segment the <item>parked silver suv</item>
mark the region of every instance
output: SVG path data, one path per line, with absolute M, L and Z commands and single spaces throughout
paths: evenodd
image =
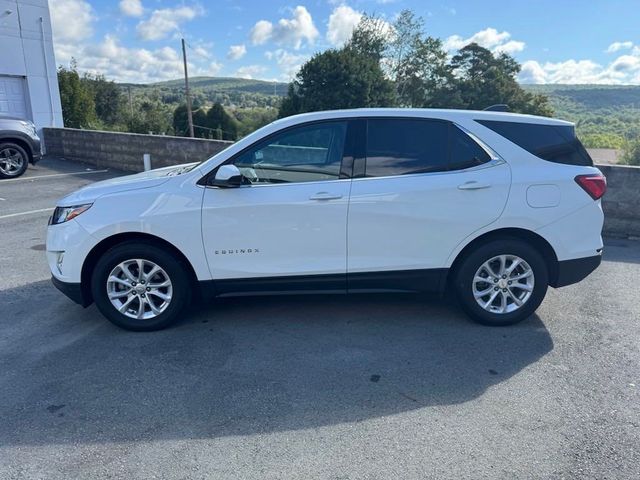
M 0 179 L 18 177 L 26 171 L 29 163 L 35 164 L 41 157 L 41 142 L 36 130 L 35 125 L 30 121 L 14 117 L 0 115 Z

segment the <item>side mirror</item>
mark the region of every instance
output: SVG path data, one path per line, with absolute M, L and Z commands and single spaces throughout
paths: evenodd
M 229 188 L 238 187 L 243 184 L 243 177 L 239 169 L 234 165 L 223 165 L 219 167 L 211 184 L 218 187 Z

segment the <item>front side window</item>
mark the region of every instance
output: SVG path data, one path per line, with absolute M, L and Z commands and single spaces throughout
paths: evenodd
M 394 176 L 447 170 L 448 158 L 448 122 L 417 119 L 390 119 L 369 119 L 367 124 L 366 166 L 364 174 L 368 177 Z
M 343 151 L 347 126 L 347 122 L 326 122 L 292 128 L 274 135 L 268 139 L 252 147 L 238 156 L 233 162 L 239 169 L 248 182 L 255 184 L 291 183 L 317 181 L 335 180 L 339 178 Z

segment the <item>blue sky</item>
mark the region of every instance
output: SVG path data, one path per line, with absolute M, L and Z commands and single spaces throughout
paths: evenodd
M 519 80 L 526 83 L 597 83 L 640 84 L 640 0 L 583 1 L 567 0 L 508 1 L 350 0 L 246 1 L 218 0 L 214 2 L 157 0 L 50 0 L 56 58 L 58 64 L 67 64 L 73 56 L 81 70 L 97 72 L 117 81 L 150 82 L 178 78 L 182 73 L 180 38 L 184 37 L 188 44 L 190 75 L 231 76 L 289 81 L 300 65 L 314 53 L 343 44 L 363 12 L 373 13 L 389 22 L 403 9 L 408 8 L 425 18 L 427 33 L 442 39 L 450 53 L 473 40 L 494 51 L 507 51 L 524 66 Z

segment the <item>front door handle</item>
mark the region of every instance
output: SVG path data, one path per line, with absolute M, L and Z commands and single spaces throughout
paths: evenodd
M 318 201 L 330 200 L 341 199 L 343 195 L 337 194 L 332 194 L 328 192 L 319 192 L 309 197 L 310 200 L 320 200 Z
M 483 189 L 491 187 L 491 185 L 487 183 L 483 183 L 476 181 L 468 181 L 458 186 L 458 189 L 463 190 L 474 190 Z

